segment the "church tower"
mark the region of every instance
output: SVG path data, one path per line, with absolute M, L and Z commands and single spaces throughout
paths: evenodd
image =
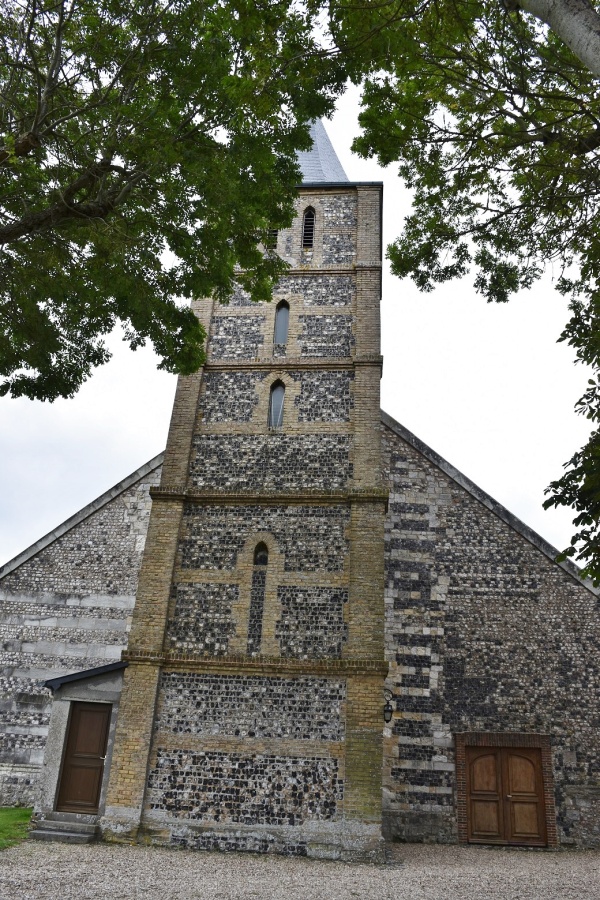
M 381 286 L 381 183 L 349 183 L 321 123 L 312 125 L 313 148 L 299 158 L 303 174 L 293 226 L 277 234 L 276 251 L 291 264 L 269 303 L 255 304 L 239 289 L 227 307 L 204 299 L 193 304 L 209 335 L 206 366 L 193 376 L 179 378 L 160 486 L 152 491 L 153 503 L 134 613 L 102 829 L 105 840 L 143 839 L 195 848 L 248 850 L 352 859 L 373 857 L 380 850 L 384 655 L 384 520 L 387 497 L 381 475 L 379 306 Z

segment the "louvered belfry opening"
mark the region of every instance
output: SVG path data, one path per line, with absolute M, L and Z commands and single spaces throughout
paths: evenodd
M 276 250 L 277 246 L 278 236 L 278 229 L 272 228 L 268 230 L 266 238 L 263 245 L 267 250 Z
M 303 219 L 302 244 L 303 249 L 312 249 L 314 245 L 315 227 L 315 211 L 312 207 L 308 207 L 305 211 Z

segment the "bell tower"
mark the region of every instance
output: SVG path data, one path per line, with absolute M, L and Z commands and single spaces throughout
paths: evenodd
M 381 471 L 379 382 L 381 373 L 379 310 L 381 283 L 381 183 L 349 183 L 320 121 L 312 126 L 313 148 L 299 157 L 303 176 L 293 225 L 276 236 L 276 251 L 291 264 L 269 303 L 253 304 L 240 288 L 227 307 L 205 299 L 193 304 L 209 335 L 206 365 L 195 375 L 179 379 L 160 486 L 152 491 L 153 504 L 136 602 L 102 830 L 105 840 L 149 840 L 194 848 L 247 850 L 351 859 L 372 858 L 380 851 L 384 654 L 384 519 L 387 497 Z

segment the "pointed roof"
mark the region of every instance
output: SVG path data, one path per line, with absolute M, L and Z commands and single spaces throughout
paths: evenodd
M 302 151 L 297 154 L 302 174 L 302 182 L 310 184 L 323 183 L 335 183 L 348 182 L 349 180 L 337 156 L 321 120 L 316 120 L 311 123 L 310 134 L 314 144 L 309 151 Z

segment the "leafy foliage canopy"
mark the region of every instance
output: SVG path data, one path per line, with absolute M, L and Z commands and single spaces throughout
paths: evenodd
M 313 29 L 317 8 L 282 0 L 55 0 L 0 0 L 0 393 L 47 399 L 72 395 L 94 367 L 109 358 L 102 338 L 121 320 L 132 349 L 151 339 L 165 369 L 189 374 L 202 364 L 204 331 L 184 300 L 211 295 L 222 301 L 231 293 L 234 273 L 255 299 L 269 298 L 272 284 L 282 270 L 282 261 L 256 247 L 270 229 L 290 223 L 298 174 L 295 151 L 309 147 L 308 122 L 330 111 L 343 82 L 340 65 L 323 54 Z
M 360 120 L 364 131 L 354 146 L 364 157 L 376 156 L 383 165 L 398 163 L 399 173 L 413 192 L 413 208 L 398 239 L 387 249 L 394 273 L 411 277 L 421 290 L 430 291 L 439 283 L 473 274 L 475 287 L 488 301 L 505 302 L 518 290 L 531 286 L 548 264 L 553 266 L 559 291 L 569 296 L 572 316 L 561 338 L 574 348 L 578 359 L 596 370 L 578 410 L 596 423 L 600 421 L 600 89 L 598 78 L 544 22 L 497 0 L 394 0 L 346 10 L 339 18 L 338 41 L 356 42 L 359 33 L 374 35 L 361 49 L 369 71 L 364 90 Z M 550 485 L 546 505 L 575 507 L 577 532 L 563 556 L 577 556 L 585 565 L 585 573 L 600 582 L 600 431 L 594 431 L 588 444 L 568 462 L 565 475 Z

